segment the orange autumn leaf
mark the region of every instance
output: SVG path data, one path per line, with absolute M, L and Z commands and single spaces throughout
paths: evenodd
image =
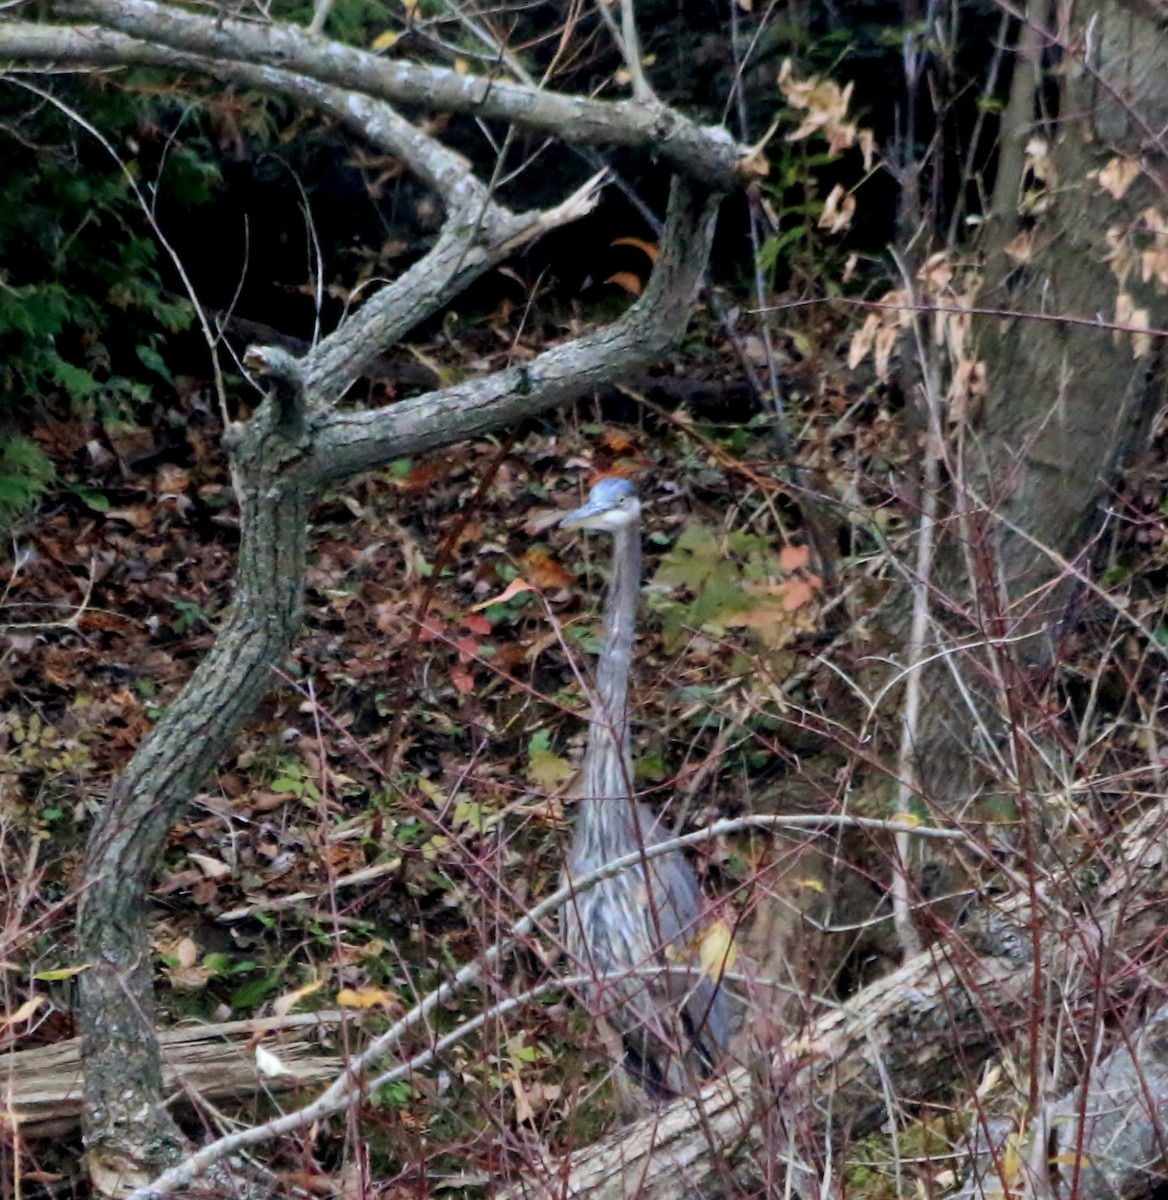
M 604 282 L 615 284 L 633 296 L 640 296 L 643 289 L 643 284 L 640 278 L 632 272 L 622 272 L 615 273 L 607 278 Z
M 660 252 L 659 248 L 656 244 L 631 236 L 614 239 L 610 244 L 614 246 L 629 246 L 639 249 L 654 262 L 658 259 Z
M 449 463 L 444 460 L 422 462 L 413 467 L 405 477 L 396 481 L 396 486 L 403 491 L 418 492 L 428 490 L 445 478 L 449 471 Z
M 812 579 L 793 578 L 786 583 L 782 590 L 782 607 L 785 612 L 791 613 L 796 611 L 813 600 L 817 581 L 812 576 Z
M 809 562 L 810 554 L 808 545 L 789 545 L 783 547 L 778 554 L 781 567 L 788 572 L 794 572 L 806 568 Z
M 624 430 L 606 428 L 600 435 L 599 444 L 616 455 L 625 455 L 636 450 L 635 443 Z
M 504 603 L 520 593 L 535 590 L 531 584 L 517 576 L 501 593 L 481 602 L 473 607 L 472 612 L 478 612 L 496 604 Z
M 528 549 L 524 555 L 524 564 L 534 585 L 543 590 L 559 590 L 569 587 L 573 581 L 573 577 L 560 563 L 544 550 L 534 547 Z

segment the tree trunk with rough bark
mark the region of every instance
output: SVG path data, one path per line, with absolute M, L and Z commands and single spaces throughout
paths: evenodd
M 1024 721 L 1025 702 L 1051 661 L 1069 597 L 1080 585 L 1073 571 L 1089 571 L 1106 515 L 1108 491 L 1144 444 L 1152 421 L 1168 396 L 1164 339 L 1140 331 L 1168 327 L 1168 159 L 1163 131 L 1168 125 L 1168 40 L 1163 12 L 1116 0 L 1074 8 L 1070 25 L 1054 27 L 1053 5 L 1029 4 L 1019 43 L 1044 50 L 1049 68 L 1042 77 L 1020 61 L 1003 132 L 1001 163 L 984 243 L 987 256 L 973 324 L 976 357 L 985 365 L 986 392 L 980 407 L 949 432 L 950 506 L 934 611 L 948 635 L 929 649 L 934 654 L 968 642 L 993 643 L 991 653 L 963 652 L 926 673 L 928 699 L 915 752 L 924 795 L 942 811 L 957 812 L 983 787 L 1004 784 L 986 769 L 983 734 L 1002 739 L 1009 724 Z M 977 715 L 953 685 L 953 665 L 984 700 Z M 1024 776 L 1008 782 L 1014 791 L 1035 785 Z

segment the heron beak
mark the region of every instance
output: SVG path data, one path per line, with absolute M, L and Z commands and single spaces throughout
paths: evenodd
M 610 509 L 604 504 L 591 500 L 582 506 L 570 512 L 560 520 L 559 527 L 565 529 L 588 528 L 593 520 L 604 515 Z

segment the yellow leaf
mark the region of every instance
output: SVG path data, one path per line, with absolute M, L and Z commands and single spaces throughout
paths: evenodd
M 1090 1158 L 1086 1155 L 1071 1151 L 1053 1157 L 1048 1161 L 1053 1165 L 1057 1165 L 1071 1167 L 1072 1169 L 1079 1165 L 1085 1168 L 1092 1166 Z
M 915 814 L 907 811 L 896 813 L 893 819 L 895 822 L 912 827 L 919 827 L 921 824 L 921 819 Z
M 10 1025 L 22 1023 L 28 1020 L 39 1006 L 45 1002 L 45 996 L 36 995 L 27 1000 L 14 1012 L 0 1021 L 0 1028 Z
M 1010 1190 L 1018 1180 L 1021 1174 L 1023 1163 L 1023 1151 L 1024 1135 L 1018 1131 L 1014 1131 L 1007 1138 L 1002 1157 L 1001 1181 L 1005 1189 Z
M 40 981 L 54 982 L 70 978 L 89 968 L 87 964 L 81 966 L 44 971 L 35 973 L 33 978 Z
M 344 988 L 336 994 L 335 1002 L 339 1007 L 365 1010 L 377 1007 L 392 1008 L 399 1004 L 399 998 L 395 992 L 370 987 Z
M 825 894 L 826 890 L 824 883 L 821 880 L 814 877 L 807 877 L 792 881 L 793 885 L 796 889 L 806 889 L 811 890 L 819 894 Z
M 462 796 L 456 802 L 452 819 L 452 827 L 457 830 L 465 827 L 472 832 L 482 834 L 497 823 L 500 818 L 498 813 L 479 803 Z
M 732 933 L 726 921 L 719 919 L 707 927 L 700 935 L 699 950 L 699 961 L 703 974 L 716 982 L 721 979 L 724 972 L 733 968 L 737 955 L 737 948 L 734 942 Z
M 302 999 L 321 989 L 324 981 L 317 981 L 305 985 L 293 991 L 280 996 L 273 1004 L 273 1012 L 275 1016 L 280 1017 L 284 1016 Z
M 400 38 L 400 33 L 397 31 L 387 30 L 376 36 L 369 47 L 374 52 L 381 52 L 392 48 Z
M 548 749 L 537 748 L 530 751 L 527 773 L 528 780 L 534 785 L 544 791 L 551 792 L 569 780 L 574 775 L 574 768 L 569 761 Z
M 431 780 L 424 776 L 419 776 L 417 783 L 418 789 L 429 799 L 437 805 L 441 806 L 445 803 L 446 797 L 445 791 Z

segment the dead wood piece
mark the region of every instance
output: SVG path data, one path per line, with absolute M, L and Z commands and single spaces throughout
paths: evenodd
M 1132 1200 L 1153 1195 L 1168 1179 L 1168 1005 L 1160 1005 L 1133 1035 L 1125 1038 L 1087 1073 L 1082 1083 L 1044 1110 L 1029 1128 L 1022 1154 L 1007 1154 L 1008 1140 L 1017 1137 L 1017 1122 L 1007 1119 L 991 1122 L 976 1140 L 973 1171 L 953 1200 L 992 1200 L 1010 1191 L 1027 1193 L 1061 1200 Z M 1001 1179 L 1011 1158 L 1023 1178 Z
M 732 1161 L 760 1162 L 767 1155 L 818 1149 L 877 1130 L 890 1118 L 890 1105 L 935 1100 L 963 1080 L 976 1080 L 980 1068 L 1014 1031 L 1024 1027 L 1035 970 L 1027 927 L 1036 920 L 1044 927 L 1039 965 L 1046 1004 L 1058 1005 L 1063 980 L 1095 977 L 1100 958 L 1137 956 L 1152 932 L 1144 921 L 1124 919 L 1133 896 L 1159 895 L 1168 883 L 1168 856 L 1162 852 L 1165 814 L 1156 810 L 1134 824 L 1118 843 L 1111 873 L 1089 898 L 1090 910 L 1068 912 L 1062 900 L 1074 887 L 1041 886 L 1036 913 L 1025 894 L 999 905 L 983 927 L 934 945 L 815 1022 L 803 1037 L 780 1048 L 764 1069 L 738 1067 L 694 1097 L 681 1100 L 573 1155 L 566 1164 L 550 1155 L 507 1193 L 509 1197 L 586 1197 L 590 1200 L 665 1200 L 710 1195 Z
M 209 1099 L 244 1098 L 331 1081 L 341 1070 L 341 1059 L 321 1050 L 315 1032 L 338 1026 L 345 1014 L 330 1011 L 307 1014 L 168 1029 L 157 1034 L 163 1058 L 164 1089 L 168 1095 L 182 1093 Z M 23 1138 L 41 1138 L 74 1132 L 80 1121 L 83 1101 L 81 1038 L 74 1038 L 59 1043 L 11 1053 L 0 1064 L 0 1125 L 15 1125 Z M 263 1038 L 263 1045 L 287 1068 L 284 1075 L 267 1075 L 258 1069 L 252 1042 Z

